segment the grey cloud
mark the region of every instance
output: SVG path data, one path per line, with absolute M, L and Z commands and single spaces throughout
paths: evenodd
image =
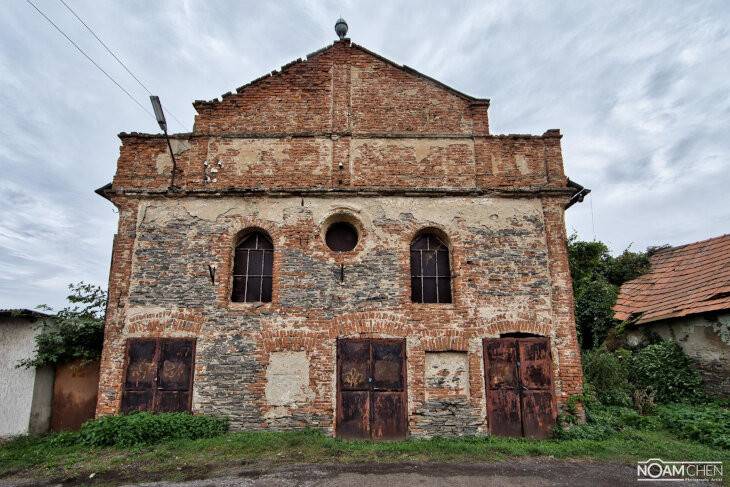
M 730 4 L 723 1 L 596 1 L 564 3 L 504 0 L 449 3 L 432 1 L 370 2 L 141 1 L 111 2 L 79 0 L 71 4 L 184 124 L 171 124 L 176 131 L 190 130 L 194 115 L 192 100 L 213 98 L 334 41 L 333 23 L 341 15 L 348 20 L 353 41 L 475 96 L 491 97 L 490 120 L 493 133 L 540 133 L 549 128 L 562 128 L 566 174 L 594 190 L 587 200 L 567 211 L 567 224 L 584 238 L 600 237 L 618 251 L 633 241 L 635 249 L 659 243 L 680 244 L 730 231 L 730 216 L 724 190 L 730 185 L 730 85 Z M 8 2 L 0 15 L 0 175 L 0 307 L 63 303 L 66 283 L 83 279 L 105 285 L 116 218 L 110 204 L 92 192 L 112 178 L 119 145 L 116 133 L 123 131 L 158 131 L 154 120 L 134 105 L 23 2 Z M 103 50 L 58 2 L 42 2 L 40 6 L 145 105 L 148 96 Z

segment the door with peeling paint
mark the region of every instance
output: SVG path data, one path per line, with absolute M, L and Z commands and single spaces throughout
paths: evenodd
M 127 341 L 125 375 L 123 386 L 121 410 L 124 414 L 135 411 L 149 411 L 164 412 L 189 411 L 191 407 L 191 399 L 195 345 L 195 339 L 131 339 Z
M 405 362 L 405 340 L 375 339 L 338 339 L 337 344 L 337 406 L 336 433 L 338 437 L 354 439 L 405 439 L 407 429 Z
M 484 339 L 483 343 L 487 406 L 487 416 L 491 433 L 498 436 L 519 436 L 542 438 L 549 436 L 555 422 L 555 406 L 552 388 L 552 363 L 549 339 L 545 337 L 537 338 L 512 338 Z

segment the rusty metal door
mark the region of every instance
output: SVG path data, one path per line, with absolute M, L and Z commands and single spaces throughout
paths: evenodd
M 363 339 L 340 339 L 337 343 L 337 378 L 338 396 L 336 428 L 337 437 L 355 439 L 403 439 L 406 435 L 407 416 L 406 405 L 405 354 L 405 340 Z
M 137 411 L 150 411 L 165 412 L 190 410 L 195 346 L 195 339 L 130 339 L 127 343 L 127 356 L 121 408 L 122 413 Z
M 484 340 L 484 360 L 487 401 L 487 414 L 491 433 L 500 436 L 522 436 L 540 438 L 548 437 L 555 422 L 555 409 L 552 391 L 552 375 L 550 346 L 548 338 L 505 338 Z

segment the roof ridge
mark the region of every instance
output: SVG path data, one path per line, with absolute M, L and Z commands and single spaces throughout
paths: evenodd
M 730 233 L 728 234 L 724 234 L 717 236 L 694 242 L 683 244 L 676 246 L 672 246 L 664 248 L 658 249 L 654 255 L 655 256 L 668 252 L 672 252 L 683 249 L 687 247 L 696 245 L 705 244 L 714 240 L 720 240 L 724 238 L 730 238 Z

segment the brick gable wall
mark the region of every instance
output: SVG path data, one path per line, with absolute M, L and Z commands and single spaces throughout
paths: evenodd
M 560 404 L 581 390 L 580 357 L 575 334 L 563 212 L 571 191 L 566 187 L 558 131 L 548 131 L 542 136 L 495 136 L 488 134 L 487 103 L 459 94 L 345 41 L 213 102 L 196 102 L 197 115 L 194 132 L 173 137 L 180 190 L 168 191 L 172 164 L 163 138 L 138 134 L 123 134 L 117 173 L 108 196 L 120 209 L 119 231 L 115 239 L 109 290 L 110 295 L 97 414 L 119 411 L 125 340 L 131 337 L 196 337 L 193 410 L 228 415 L 236 428 L 319 426 L 332 431 L 335 407 L 335 340 L 339 337 L 406 337 L 409 427 L 412 435 L 487 433 L 481 339 L 509 332 L 529 332 L 551 337 L 556 396 Z M 237 233 L 253 226 L 270 234 L 275 247 L 273 300 L 267 304 L 230 303 L 231 262 Z M 436 228 L 448 237 L 451 252 L 453 303 L 444 305 L 410 303 L 409 242 L 423 228 Z M 465 352 L 468 369 L 464 395 L 426 395 L 425 376 L 426 352 Z M 309 368 L 308 384 L 296 398 L 272 398 L 267 369 L 278 352 L 304 352 Z M 357 221 L 362 235 L 354 252 L 334 255 L 324 244 L 323 236 L 328 222 L 339 213 Z M 283 355 L 275 360 L 302 360 L 301 355 Z M 211 282 L 209 266 L 215 269 L 215 282 Z

